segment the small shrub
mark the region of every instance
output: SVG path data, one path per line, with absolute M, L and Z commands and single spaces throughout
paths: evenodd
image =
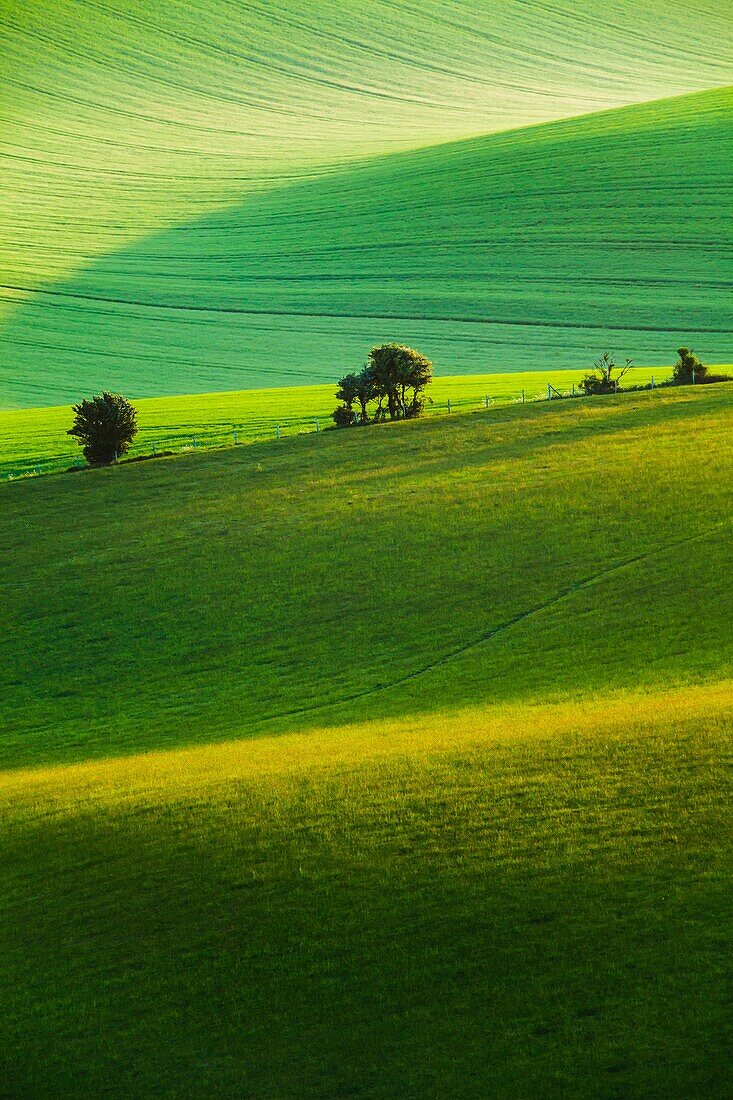
M 679 359 L 675 366 L 672 379 L 673 384 L 681 385 L 700 384 L 707 384 L 733 381 L 733 377 L 725 374 L 711 374 L 708 367 L 704 365 L 692 350 L 683 347 L 678 350 Z
M 342 428 L 352 426 L 356 421 L 356 415 L 350 406 L 344 404 L 337 407 L 332 414 L 333 419 L 337 427 Z
M 137 414 L 133 405 L 122 395 L 105 392 L 73 407 L 75 417 L 73 425 L 67 434 L 76 438 L 83 449 L 84 456 L 91 465 L 108 465 L 128 451 L 132 440 L 137 433 Z
M 632 368 L 633 360 L 627 358 L 625 367 L 618 367 L 613 353 L 605 352 L 594 364 L 594 371 L 587 373 L 581 381 L 580 386 L 587 396 L 609 394 L 617 392 L 620 381 Z

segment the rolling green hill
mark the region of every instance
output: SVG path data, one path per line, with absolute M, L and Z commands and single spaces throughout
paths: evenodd
M 426 0 L 418 5 L 389 0 L 252 0 L 242 7 L 227 0 L 158 0 L 154 6 L 139 0 L 5 0 L 0 11 L 0 136 L 4 184 L 0 198 L 0 252 L 4 281 L 31 284 L 75 271 L 91 256 L 236 199 L 249 189 L 306 177 L 335 162 L 729 84 L 733 65 L 729 13 L 711 0 L 697 0 L 693 6 L 662 0 L 496 3 L 479 0 Z
M 0 636 L 0 761 L 7 766 L 140 750 L 364 717 L 387 718 L 486 701 L 524 701 L 722 678 L 733 673 L 725 629 L 732 611 L 725 567 L 729 550 L 732 386 L 519 406 L 356 432 L 315 434 L 103 470 L 2 485 L 3 625 Z
M 334 384 L 143 399 L 134 403 L 138 413 L 139 434 L 133 442 L 129 458 L 138 458 L 169 450 L 222 447 L 278 438 L 286 439 L 301 433 L 322 431 L 333 424 L 331 415 L 336 404 Z M 70 406 L 0 411 L 0 480 L 67 470 L 80 460 L 80 449 L 67 434 L 74 415 Z M 577 393 L 582 372 L 554 371 L 436 378 L 431 384 L 424 416 L 479 410 L 502 403 L 541 400 L 548 398 L 548 385 L 554 387 L 554 396 Z M 639 386 L 668 381 L 672 368 L 659 367 L 651 369 L 634 369 L 625 381 Z M 733 367 L 717 367 L 721 371 L 733 374 Z
M 8 318 L 0 336 L 5 373 L 0 403 L 21 405 L 69 402 L 83 389 L 119 388 L 137 396 L 328 380 L 360 365 L 372 343 L 394 339 L 421 347 L 444 373 L 585 367 L 608 346 L 648 366 L 669 361 L 682 342 L 715 361 L 733 359 L 731 259 L 733 252 L 733 155 L 728 137 L 733 121 L 732 89 L 384 158 L 350 171 L 255 196 L 196 222 L 188 222 L 108 256 L 72 278 L 37 293 Z
M 0 752 L 1 1088 L 14 1097 L 191 1095 L 305 1098 L 424 1096 L 727 1096 L 730 1091 L 730 769 L 725 766 L 733 725 L 730 559 L 733 389 L 725 385 L 465 414 L 0 485 Z
M 175 4 L 46 3 L 9 0 L 2 14 L 0 257 L 4 324 L 0 330 L 0 406 L 59 404 L 106 384 L 142 396 L 324 381 L 362 356 L 375 340 L 395 338 L 424 347 L 444 374 L 583 365 L 608 343 L 649 365 L 667 361 L 678 342 L 694 343 L 703 357 L 730 359 L 730 93 L 721 92 L 456 144 L 454 139 L 722 85 L 733 80 L 730 14 L 712 3 L 517 4 L 466 3 L 250 4 L 241 12 L 228 2 Z M 398 150 L 431 146 L 422 152 L 385 156 Z
M 382 339 L 404 339 L 435 357 L 438 371 L 583 367 L 609 345 L 649 365 L 667 361 L 681 342 L 716 360 L 733 358 L 730 263 L 733 241 L 732 155 L 727 137 L 733 118 L 733 91 L 727 90 L 396 156 L 313 182 L 267 192 L 196 222 L 188 222 L 108 256 L 74 278 L 37 293 L 9 317 L 0 335 L 5 372 L 0 401 L 17 405 L 69 401 L 86 389 L 118 388 L 140 396 L 295 381 L 326 381 L 360 364 L 369 345 Z
M 574 401 L 531 401 L 550 383 L 565 391 L 603 350 L 635 359 L 638 383 L 663 376 L 683 343 L 712 365 L 733 361 L 733 13 L 715 0 L 27 0 L 1 0 L 0 42 L 0 1098 L 37 1100 L 103 1096 L 280 1100 L 725 1098 L 733 1094 L 731 854 L 733 383 L 649 390 Z M 434 406 L 419 420 L 324 433 L 336 380 L 384 339 L 413 344 L 435 361 Z M 141 432 L 129 463 L 69 472 L 69 403 L 104 389 L 122 390 L 139 405 Z
M 0 777 L 0 908 L 3 948 L 0 958 L 3 1090 L 6 1095 L 51 1098 L 85 1095 L 240 1097 L 297 1100 L 444 1096 L 586 1100 L 589 1095 L 721 1098 L 730 1095 L 730 771 L 731 685 L 629 699 L 418 720 L 116 761 L 109 764 Z

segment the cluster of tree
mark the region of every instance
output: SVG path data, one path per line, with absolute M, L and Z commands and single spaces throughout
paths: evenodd
M 340 403 L 332 415 L 337 426 L 344 427 L 386 420 L 410 419 L 420 415 L 426 400 L 425 391 L 432 380 L 433 370 L 431 362 L 415 349 L 392 343 L 374 347 L 365 366 L 359 374 L 348 374 L 339 381 L 336 395 Z M 127 453 L 138 430 L 136 409 L 123 395 L 105 392 L 73 407 L 75 416 L 73 425 L 67 434 L 78 439 L 88 462 L 94 465 L 110 464 Z M 587 396 L 617 392 L 620 382 L 632 368 L 633 360 L 627 359 L 624 366 L 618 366 L 614 354 L 606 351 L 594 364 L 594 369 L 581 380 L 581 388 Z M 691 349 L 681 347 L 670 384 L 679 385 L 699 384 L 733 380 L 730 376 L 711 373 Z
M 75 416 L 72 428 L 66 433 L 77 439 L 88 462 L 94 465 L 106 465 L 115 461 L 128 451 L 131 443 L 138 430 L 136 408 L 122 395 L 105 392 L 100 396 L 96 396 L 89 400 L 83 400 L 72 408 Z
M 337 427 L 346 427 L 386 420 L 410 419 L 420 415 L 425 405 L 425 391 L 432 379 L 433 370 L 431 361 L 414 349 L 393 343 L 372 348 L 367 362 L 361 372 L 348 374 L 339 381 L 336 396 L 341 403 L 332 414 Z

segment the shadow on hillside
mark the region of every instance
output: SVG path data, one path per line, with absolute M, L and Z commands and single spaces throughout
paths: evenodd
M 202 454 L 8 487 L 2 538 L 7 606 L 16 626 L 0 640 L 1 761 L 6 768 L 73 761 L 375 720 L 405 719 L 506 702 L 539 702 L 731 676 L 733 655 L 723 644 L 733 613 L 733 594 L 727 580 L 730 534 L 726 437 L 732 387 L 677 394 L 646 394 L 513 410 L 494 421 L 491 415 L 455 417 Z M 709 457 L 702 477 L 689 474 L 702 445 Z M 80 523 L 80 507 L 86 516 L 104 515 L 104 523 Z
M 418 346 L 451 373 L 587 366 L 605 347 L 630 353 L 638 362 L 665 363 L 682 341 L 706 358 L 733 361 L 733 322 L 727 242 L 728 166 L 721 158 L 730 102 L 722 94 L 658 104 L 653 127 L 647 108 L 621 114 L 632 122 L 603 128 L 594 117 L 384 158 L 321 179 L 258 194 L 216 213 L 172 227 L 103 257 L 73 278 L 45 287 L 10 313 L 0 333 L 5 379 L 2 401 L 34 403 L 63 403 L 78 399 L 80 391 L 114 388 L 136 396 L 329 381 L 350 365 L 359 367 L 370 345 L 392 338 Z M 687 169 L 671 188 L 658 183 L 677 162 Z M 699 242 L 701 224 L 709 236 Z
M 39 1095 L 52 1079 L 55 1091 L 98 1095 L 112 1080 L 124 1095 L 179 1094 L 241 1094 L 243 1071 L 252 1096 L 353 1096 L 368 1088 L 370 1095 L 510 1095 L 516 1086 L 519 1043 L 523 1087 L 538 1095 L 550 1073 L 562 1091 L 572 1091 L 579 1076 L 599 1093 L 618 1088 L 624 1094 L 716 1093 L 721 1068 L 708 1056 L 726 1024 L 720 927 L 726 830 L 715 827 L 725 798 L 714 782 L 698 787 L 700 731 L 693 725 L 669 740 L 640 736 L 582 745 L 571 738 L 529 749 L 520 745 L 444 762 L 395 760 L 373 771 L 342 771 L 323 782 L 298 777 L 206 784 L 199 790 L 171 787 L 160 802 L 146 790 L 58 815 L 53 807 L 4 836 L 5 1031 L 4 1081 L 15 1095 Z M 705 761 L 718 749 L 711 737 Z

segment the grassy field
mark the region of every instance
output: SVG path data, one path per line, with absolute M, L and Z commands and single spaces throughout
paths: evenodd
M 196 448 L 229 446 L 239 444 L 276 438 L 278 429 L 282 439 L 332 426 L 331 414 L 336 404 L 334 383 L 327 385 L 294 387 L 134 400 L 139 413 L 139 432 L 129 456 L 136 457 L 170 449 Z M 80 450 L 66 434 L 74 416 L 70 406 L 0 411 L 0 479 L 67 469 L 79 460 Z M 485 407 L 488 396 L 490 409 L 500 403 L 547 399 L 549 384 L 560 394 L 572 394 L 584 371 L 550 371 L 436 378 L 430 388 L 431 402 L 426 405 L 425 416 L 444 415 L 449 411 L 470 411 Z M 629 384 L 644 385 L 665 381 L 672 374 L 669 367 L 635 369 L 626 379 Z
M 733 386 L 521 406 L 278 442 L 0 486 L 0 743 L 2 1092 L 13 1097 L 85 1095 L 303 1097 L 727 1097 L 730 1093 L 730 742 L 733 723 L 730 557 Z
M 362 1100 L 727 1100 L 733 1093 L 731 858 L 733 384 L 642 388 L 667 379 L 678 346 L 692 346 L 706 364 L 733 363 L 733 16 L 719 0 L 359 0 L 3 0 L 0 10 L 0 1063 L 0 1100 L 76 1100 L 80 1097 Z M 336 378 L 361 366 L 371 346 L 396 339 L 431 357 L 437 374 L 424 418 L 329 432 Z M 140 410 L 131 462 L 77 471 L 70 404 L 104 389 L 125 392 Z M 548 386 L 566 395 L 604 350 L 640 364 L 628 381 L 640 390 L 602 398 L 546 401 Z
M 718 361 L 733 357 L 729 267 L 731 210 L 730 91 L 709 91 L 733 82 L 731 14 L 706 0 L 689 10 L 675 0 L 505 5 L 429 1 L 416 6 L 390 0 L 254 3 L 237 19 L 228 1 L 173 3 L 78 4 L 68 0 L 8 0 L 0 17 L 2 193 L 0 197 L 0 407 L 67 404 L 82 388 L 112 387 L 145 396 L 325 382 L 375 341 L 395 339 L 423 347 L 445 374 L 582 365 L 604 346 L 622 346 L 642 364 L 662 363 L 681 342 Z M 555 120 L 641 102 L 647 104 L 568 123 Z M 685 92 L 700 95 L 653 103 Z
M 731 509 L 728 438 L 733 414 L 733 385 L 521 406 L 354 432 L 314 434 L 97 471 L 2 485 L 3 616 L 0 632 L 0 763 L 6 766 L 72 760 L 278 730 L 369 716 L 388 719 L 477 701 L 537 700 L 618 689 L 659 688 L 731 675 L 731 651 L 725 640 L 732 608 L 726 573 Z
M 240 12 L 226 0 L 157 0 L 153 8 L 142 0 L 79 3 L 75 0 L 5 0 L 0 15 L 0 150 L 3 184 L 0 196 L 0 252 L 5 283 L 35 286 L 85 267 L 90 257 L 236 200 L 249 190 L 310 177 L 336 162 L 725 85 L 733 72 L 729 13 L 711 0 L 699 0 L 691 10 L 673 0 L 629 4 L 626 0 L 562 0 L 550 6 L 536 0 L 520 5 L 428 0 L 413 6 L 394 0 L 256 0 Z
M 314 1098 L 375 1097 L 720 1097 L 730 1096 L 730 770 L 724 763 L 733 730 L 733 686 L 559 707 L 489 708 L 472 713 L 363 726 L 0 778 L 3 1058 L 3 1095 L 17 1097 L 100 1095 Z
M 83 389 L 119 388 L 141 396 L 326 382 L 362 359 L 370 345 L 392 339 L 418 347 L 434 360 L 438 375 L 584 366 L 609 347 L 645 366 L 667 362 L 682 343 L 713 362 L 733 359 L 730 264 L 733 217 L 731 127 L 733 90 L 727 89 L 381 158 L 328 176 L 262 192 L 156 233 L 152 231 L 33 293 L 7 291 L 16 302 L 0 331 L 0 406 L 31 406 L 68 403 Z

